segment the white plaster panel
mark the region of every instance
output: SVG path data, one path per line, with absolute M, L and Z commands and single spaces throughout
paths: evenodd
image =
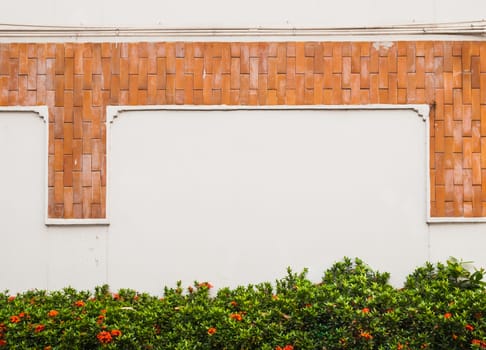
M 92 289 L 94 286 L 106 284 L 106 248 L 107 226 L 74 226 L 70 227 L 62 226 L 57 227 L 49 227 L 47 244 L 48 246 L 48 281 L 49 289 L 59 289 L 69 286 L 80 289 Z
M 429 226 L 430 234 L 431 251 L 430 258 L 432 262 L 440 261 L 444 262 L 451 257 L 453 257 L 467 261 L 472 261 L 474 266 L 486 268 L 486 256 L 485 252 L 486 242 L 486 223 L 455 223 L 453 224 L 434 224 Z
M 0 113 L 0 159 L 1 163 L 0 180 L 0 266 L 2 266 L 0 274 L 0 290 L 8 289 L 13 292 L 33 288 L 47 288 L 47 233 L 44 225 L 45 213 L 46 133 L 46 127 L 44 122 L 36 113 L 26 112 L 5 111 Z
M 122 112 L 111 126 L 110 181 L 109 196 L 111 221 L 108 248 L 108 282 L 115 288 L 130 286 L 160 294 L 163 285 L 177 281 L 210 280 L 218 286 L 233 285 L 273 279 L 284 274 L 287 265 L 297 270 L 309 266 L 311 279 L 319 279 L 323 270 L 344 256 L 360 257 L 378 269 L 392 272 L 394 283 L 399 284 L 412 268 L 428 259 L 428 238 L 426 220 L 426 134 L 424 121 L 413 111 L 299 111 L 253 110 L 249 111 L 162 111 Z

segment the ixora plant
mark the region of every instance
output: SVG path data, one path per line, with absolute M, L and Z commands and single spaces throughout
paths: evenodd
M 0 349 L 39 349 L 44 350 L 67 349 L 255 349 L 271 350 L 382 349 L 486 349 L 486 292 L 482 270 L 472 272 L 460 261 L 452 259 L 443 264 L 426 264 L 413 272 L 407 279 L 403 288 L 397 290 L 388 283 L 389 274 L 374 271 L 360 260 L 345 259 L 326 270 L 319 284 L 306 279 L 306 270 L 299 274 L 288 270 L 288 274 L 277 282 L 220 289 L 214 293 L 209 293 L 212 286 L 209 282 L 197 283 L 184 290 L 179 282 L 176 288 L 165 288 L 163 298 L 124 289 L 112 294 L 107 286 L 97 287 L 94 292 L 79 291 L 69 288 L 56 292 L 30 291 L 13 296 L 6 293 L 0 293 Z

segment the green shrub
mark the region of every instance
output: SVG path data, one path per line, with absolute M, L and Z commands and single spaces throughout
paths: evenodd
M 374 271 L 359 259 L 353 260 L 346 258 L 326 271 L 318 284 L 306 278 L 307 271 L 295 273 L 289 269 L 285 277 L 275 282 L 221 289 L 214 293 L 209 282 L 197 283 L 184 289 L 180 283 L 174 288 L 165 288 L 162 298 L 125 289 L 112 293 L 107 286 L 97 287 L 94 292 L 75 290 L 71 288 L 50 292 L 40 290 L 28 291 L 14 296 L 0 292 L 0 349 L 39 349 L 43 350 L 72 349 L 229 349 L 298 350 L 349 349 L 486 349 L 486 293 L 482 270 L 471 272 L 465 263 L 452 259 L 445 264 L 427 264 L 416 269 L 407 279 L 403 288 L 397 289 L 388 284 L 389 274 Z

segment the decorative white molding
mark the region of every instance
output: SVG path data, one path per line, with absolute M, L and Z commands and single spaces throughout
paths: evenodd
M 452 38 L 456 40 L 483 40 L 486 33 L 486 20 L 475 21 L 436 23 L 416 23 L 396 25 L 347 27 L 258 26 L 254 27 L 187 27 L 143 26 L 126 27 L 104 26 L 55 26 L 28 24 L 0 23 L 0 39 L 9 40 L 16 40 L 45 41 L 49 39 L 69 41 L 98 41 L 102 40 L 121 41 L 144 40 L 173 41 L 199 41 L 203 40 L 214 41 L 258 41 L 333 40 L 361 40 L 365 37 L 372 41 L 379 37 L 407 37 L 413 40 L 420 38 L 446 40 Z
M 108 125 L 114 122 L 123 112 L 144 111 L 216 111 L 273 110 L 351 110 L 412 110 L 426 122 L 428 119 L 430 109 L 428 105 L 422 104 L 366 104 L 364 105 L 271 105 L 259 106 L 237 105 L 147 105 L 143 106 L 139 105 L 131 106 L 132 105 L 118 106 L 107 106 L 107 110 L 106 121 Z
M 0 23 L 0 38 L 63 38 L 73 40 L 89 38 L 146 38 L 186 40 L 190 38 L 243 38 L 247 37 L 260 39 L 273 38 L 303 38 L 351 37 L 404 36 L 463 36 L 471 38 L 480 38 L 486 34 L 486 20 L 475 21 L 436 23 L 417 23 L 393 25 L 346 27 L 302 27 L 280 26 L 234 27 L 176 27 L 154 26 L 143 27 L 139 26 L 133 27 L 98 26 L 58 26 L 17 24 L 11 23 Z
M 43 120 L 46 125 L 48 125 L 48 107 L 46 106 L 1 106 L 0 109 L 0 113 L 5 112 L 18 112 L 31 113 L 35 113 Z
M 429 217 L 428 219 L 428 223 L 431 224 L 436 224 L 455 223 L 486 223 L 486 217 Z
M 108 219 L 67 219 L 51 218 L 47 218 L 45 224 L 48 226 L 90 226 L 88 225 L 95 226 L 99 226 L 108 225 L 110 224 Z

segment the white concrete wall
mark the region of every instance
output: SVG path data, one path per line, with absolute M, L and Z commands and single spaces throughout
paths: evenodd
M 46 131 L 45 122 L 35 113 L 0 112 L 0 119 L 0 249 L 0 290 L 7 288 L 14 290 L 34 287 L 47 288 L 47 263 L 48 259 L 47 248 L 48 235 L 44 225 L 45 207 Z
M 0 112 L 0 157 L 3 170 L 0 174 L 0 265 L 0 290 L 9 289 L 13 292 L 34 288 L 58 289 L 68 285 L 84 289 L 107 283 L 114 289 L 125 287 L 161 294 L 162 287 L 183 279 L 184 284 L 208 280 L 218 287 L 271 280 L 283 276 L 288 265 L 298 271 L 305 267 L 310 268 L 310 277 L 318 282 L 323 270 L 344 256 L 360 257 L 376 269 L 392 272 L 392 282 L 399 286 L 406 274 L 427 260 L 442 261 L 451 256 L 474 261 L 475 265 L 485 267 L 486 224 L 456 223 L 426 225 L 425 221 L 426 191 L 425 177 L 426 137 L 425 123 L 413 111 L 255 111 L 176 111 L 124 112 L 112 123 L 109 174 L 110 226 L 45 226 L 46 125 L 35 113 Z
M 241 2 L 218 0 L 196 1 L 175 1 L 141 0 L 134 2 L 127 2 L 112 0 L 48 0 L 44 1 L 24 0 L 10 2 L 0 14 L 0 22 L 30 24 L 90 26 L 106 25 L 125 26 L 147 26 L 160 25 L 172 27 L 196 26 L 215 27 L 262 26 L 307 27 L 318 26 L 322 27 L 337 26 L 364 26 L 411 23 L 481 20 L 486 12 L 486 3 L 482 0 L 464 0 L 459 3 L 453 0 L 413 0 L 405 1 L 371 0 L 338 1 L 304 0 L 296 2 L 272 0 L 268 1 L 249 0 Z

